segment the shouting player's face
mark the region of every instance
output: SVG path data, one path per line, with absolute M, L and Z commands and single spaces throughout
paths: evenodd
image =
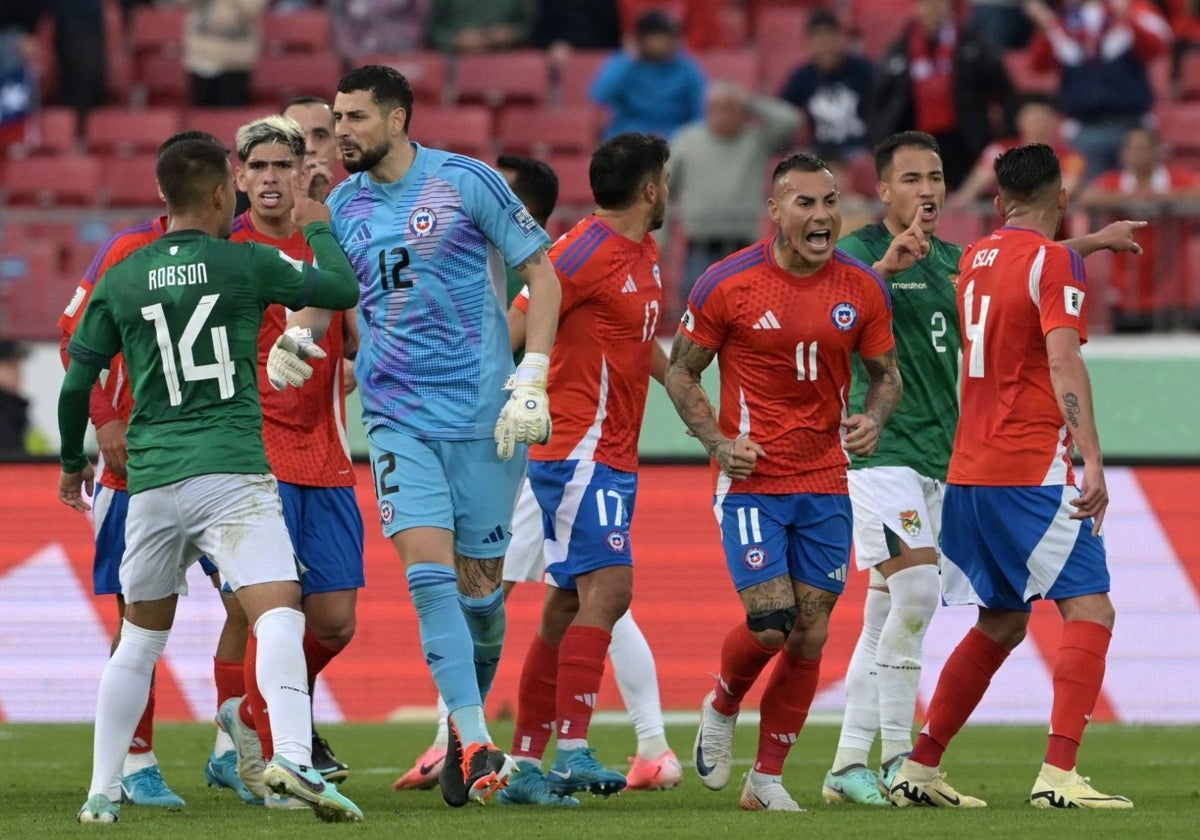
M 823 267 L 831 257 L 841 229 L 841 213 L 840 200 L 835 180 L 831 172 L 823 169 L 815 172 L 791 170 L 776 180 L 768 206 L 771 221 L 778 227 L 775 249 L 781 267 L 800 276 L 811 274 Z
M 247 194 L 253 213 L 261 220 L 270 223 L 277 223 L 289 215 L 293 205 L 293 176 L 301 162 L 289 147 L 281 143 L 260 143 L 251 150 L 245 162 L 238 170 L 238 187 Z
M 946 195 L 946 188 L 940 156 L 931 150 L 919 147 L 907 146 L 895 150 L 891 166 L 877 186 L 878 196 L 886 207 L 885 222 L 890 231 L 897 235 L 912 225 L 914 220 L 919 218 L 922 231 L 931 236 L 936 230 Z
M 344 167 L 351 173 L 373 170 L 391 151 L 390 128 L 394 112 L 386 113 L 375 103 L 369 91 L 352 91 L 347 93 L 337 92 L 333 108 L 337 141 Z

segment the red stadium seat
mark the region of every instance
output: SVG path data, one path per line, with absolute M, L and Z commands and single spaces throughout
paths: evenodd
M 724 34 L 725 42 L 730 48 L 739 49 L 746 45 L 749 34 L 748 16 L 745 9 L 737 6 L 730 5 L 720 9 L 720 23 Z
M 129 37 L 130 48 L 135 54 L 148 53 L 159 53 L 179 57 L 182 53 L 182 43 L 187 7 L 180 5 L 163 6 L 142 4 L 134 7 L 130 26 Z
M 157 158 L 155 154 L 145 154 L 129 157 L 101 157 L 101 200 L 111 206 L 154 208 L 162 204 L 158 196 L 155 170 Z
M 806 8 L 791 5 L 787 6 L 767 6 L 760 9 L 757 14 L 756 27 L 756 41 L 763 55 L 772 63 L 780 63 L 793 66 L 797 63 L 796 57 L 805 53 L 805 23 L 810 12 Z
M 512 106 L 500 111 L 498 135 L 504 152 L 514 154 L 531 155 L 542 158 L 552 153 L 590 154 L 596 143 L 599 128 L 596 109 L 586 104 L 556 108 L 544 108 L 533 106 Z
M 57 157 L 36 157 L 13 163 L 6 167 L 4 185 L 9 204 L 39 205 L 47 207 L 57 205 L 89 205 L 96 201 L 99 183 L 99 162 L 96 158 L 72 155 Z
M 451 108 L 428 107 L 415 110 L 410 128 L 410 137 L 425 146 L 444 149 L 479 158 L 491 163 L 493 148 L 492 120 L 490 110 L 480 106 L 460 106 Z
M 251 84 L 253 100 L 277 110 L 293 98 L 304 95 L 312 95 L 332 99 L 342 72 L 342 61 L 332 50 L 303 55 L 261 56 L 253 71 Z
M 570 57 L 556 69 L 557 81 L 556 103 L 563 105 L 578 105 L 590 102 L 589 90 L 592 82 L 602 66 L 612 54 L 606 51 L 588 50 L 573 52 Z
M 590 155 L 582 155 L 568 155 L 550 156 L 546 160 L 558 177 L 559 183 L 558 207 L 576 219 L 596 205 L 591 189 L 589 176 Z
M 270 13 L 264 17 L 262 27 L 264 51 L 270 55 L 319 52 L 329 48 L 332 38 L 330 22 L 328 14 L 322 7 L 318 9 L 303 9 L 287 12 Z
M 85 135 L 88 148 L 93 152 L 114 152 L 120 155 L 127 155 L 139 152 L 154 152 L 163 141 L 181 129 L 181 116 L 178 110 L 171 108 L 134 109 L 121 107 L 103 107 L 92 110 L 88 115 Z
M 539 103 L 545 102 L 549 93 L 549 69 L 545 53 L 537 50 L 521 50 L 489 54 L 460 56 L 456 66 L 456 88 L 458 102 L 480 102 L 493 106 L 515 101 Z
M 1193 102 L 1163 103 L 1156 109 L 1159 131 L 1162 141 L 1178 156 L 1188 159 L 1195 165 L 1200 162 L 1200 101 Z
M 1042 71 L 1033 69 L 1030 64 L 1028 51 L 1009 51 L 1004 53 L 1003 57 L 1005 65 L 1014 88 L 1021 93 L 1035 92 L 1056 94 L 1060 86 L 1060 73 L 1057 68 L 1049 71 Z
M 60 271 L 58 243 L 43 240 L 21 242 L 6 248 L 0 259 L 0 333 L 6 338 L 16 340 L 46 340 L 58 338 L 57 319 L 72 292 L 75 282 L 67 282 Z
M 699 53 L 696 57 L 709 81 L 723 80 L 733 82 L 740 85 L 750 92 L 758 92 L 760 85 L 760 62 L 759 53 L 754 49 L 746 50 L 715 50 Z
M 446 58 L 442 53 L 434 51 L 419 51 L 412 53 L 390 54 L 375 54 L 362 57 L 361 64 L 378 64 L 393 67 L 403 74 L 409 82 L 414 92 L 416 103 L 442 104 L 447 101 L 447 71 Z
M 16 156 L 28 154 L 49 154 L 54 155 L 71 154 L 77 151 L 78 141 L 75 134 L 77 117 L 74 109 L 61 106 L 49 106 L 39 111 L 30 119 L 26 129 L 25 139 L 21 143 Z
M 177 106 L 189 100 L 189 80 L 180 58 L 176 56 L 154 53 L 140 59 L 134 64 L 138 74 L 138 82 L 144 91 L 146 100 L 150 105 Z
M 1192 48 L 1184 53 L 1180 73 L 1180 87 L 1179 94 L 1183 100 L 1200 100 L 1200 49 Z
M 190 108 L 184 115 L 183 128 L 201 130 L 211 134 L 233 151 L 235 145 L 236 133 L 241 126 L 277 111 L 265 106 L 249 106 L 241 108 Z
M 907 22 L 912 16 L 912 0 L 852 0 L 852 11 L 843 18 L 843 22 L 850 24 L 851 28 L 858 33 L 860 53 L 874 62 L 878 62 L 889 47 L 900 37 Z

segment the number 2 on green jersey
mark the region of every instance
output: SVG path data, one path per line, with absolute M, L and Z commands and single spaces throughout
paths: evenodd
M 219 293 L 202 296 L 188 320 L 178 344 L 178 354 L 180 365 L 176 364 L 176 349 L 170 334 L 163 305 L 159 303 L 142 307 L 141 312 L 144 319 L 153 323 L 159 348 L 171 406 L 182 404 L 182 392 L 178 369 L 182 368 L 184 381 L 192 382 L 213 379 L 218 382 L 221 399 L 230 399 L 234 394 L 233 381 L 235 366 L 231 358 L 226 327 L 222 325 L 210 328 L 213 351 L 216 361 L 208 364 L 197 365 L 194 360 L 193 348 L 219 297 Z

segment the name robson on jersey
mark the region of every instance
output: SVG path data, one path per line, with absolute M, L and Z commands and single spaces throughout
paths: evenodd
M 188 263 L 190 264 L 164 266 L 150 269 L 148 273 L 148 289 L 153 290 L 164 287 L 203 284 L 208 284 L 206 263 Z

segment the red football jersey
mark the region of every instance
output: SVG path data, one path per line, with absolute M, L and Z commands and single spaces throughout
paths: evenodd
M 693 342 L 717 353 L 721 383 L 719 426 L 727 437 L 750 437 L 767 451 L 747 480 L 733 482 L 714 465 L 718 493 L 817 493 L 846 494 L 848 456 L 842 446 L 840 423 L 846 417 L 852 352 L 871 359 L 893 349 L 890 293 L 878 273 L 837 249 L 828 263 L 813 275 L 799 278 L 776 265 L 770 237 L 715 264 L 696 281 L 680 329 Z
M 272 304 L 265 310 L 259 338 L 259 391 L 263 412 L 263 437 L 272 472 L 280 481 L 313 487 L 342 487 L 355 485 L 355 476 L 350 460 L 345 428 L 345 409 L 342 361 L 344 354 L 344 314 L 336 311 L 326 334 L 318 344 L 328 354 L 326 359 L 312 361 L 313 375 L 302 388 L 274 389 L 268 381 L 265 368 L 270 349 L 286 327 L 288 312 L 281 304 Z M 311 263 L 314 256 L 301 231 L 282 241 L 255 230 L 250 214 L 246 212 L 235 219 L 230 239 L 236 242 L 255 241 L 275 246 L 292 258 Z
M 1061 326 L 1079 331 L 1081 343 L 1086 341 L 1085 272 L 1082 255 L 1029 229 L 1005 227 L 967 247 L 961 259 L 958 286 L 958 304 L 963 344 L 960 415 L 947 482 L 961 485 L 1028 486 L 1062 485 L 1075 482 L 1071 460 L 1072 441 L 1051 382 L 1045 334 Z
M 59 319 L 58 326 L 68 338 L 76 329 L 96 285 L 108 269 L 135 251 L 161 237 L 166 230 L 167 216 L 162 216 L 120 231 L 109 239 L 93 258 L 71 300 Z M 107 376 L 97 383 L 91 395 L 90 418 L 97 428 L 115 419 L 119 419 L 128 424 L 133 408 L 133 400 L 123 356 L 118 353 L 111 361 Z M 126 478 L 106 471 L 102 456 L 97 465 L 97 479 L 103 486 L 116 490 L 127 490 Z
M 653 341 L 663 305 L 656 240 L 648 233 L 642 242 L 633 242 L 593 215 L 582 220 L 555 243 L 549 253 L 562 285 L 562 300 L 558 329 L 551 357 L 549 388 L 553 434 L 550 443 L 531 447 L 530 460 L 542 461 L 577 459 L 592 460 L 622 471 L 636 471 L 638 463 L 638 442 L 649 382 Z M 528 293 L 525 289 L 513 303 L 524 312 L 528 309 Z

